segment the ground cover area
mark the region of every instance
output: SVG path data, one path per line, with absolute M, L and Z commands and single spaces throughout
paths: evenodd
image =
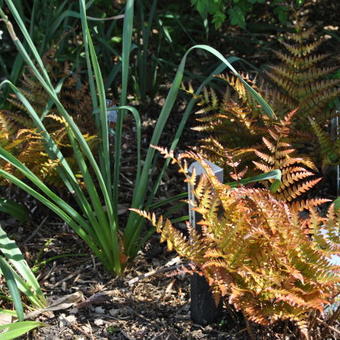
M 86 247 L 65 225 L 42 218 L 42 222 L 45 227 L 39 229 L 40 224 L 27 227 L 27 234 L 22 234 L 19 241 L 24 243 L 22 249 L 29 258 L 39 258 L 35 264 L 39 269 L 39 280 L 54 310 L 33 312 L 32 318 L 47 323 L 48 327 L 40 328 L 21 339 L 47 339 L 51 340 L 64 339 L 115 339 L 119 340 L 146 339 L 163 340 L 192 339 L 282 339 L 284 324 L 273 327 L 260 327 L 253 323 L 246 325 L 243 317 L 230 306 L 225 305 L 223 314 L 218 322 L 204 326 L 193 323 L 190 318 L 190 276 L 181 268 L 184 264 L 174 252 L 168 252 L 165 247 L 160 245 L 158 237 L 154 237 L 127 270 L 123 277 L 112 278 L 95 258 L 88 255 Z M 331 331 L 327 328 L 320 327 L 320 332 L 327 332 L 329 339 L 337 339 L 337 329 Z M 293 329 L 286 329 L 286 338 L 295 338 Z M 25 236 L 34 234 L 34 242 Z M 43 249 L 45 254 L 40 257 Z

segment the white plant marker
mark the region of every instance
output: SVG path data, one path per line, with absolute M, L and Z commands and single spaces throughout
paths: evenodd
M 194 193 L 194 189 L 192 185 L 188 184 L 188 189 L 189 211 L 189 221 L 191 226 L 195 228 L 196 228 L 196 218 L 194 208 L 196 204 L 195 201 Z M 210 161 L 204 160 L 207 164 L 212 170 L 217 179 L 222 183 L 223 183 L 223 169 Z M 189 169 L 188 169 L 190 174 L 191 174 L 195 171 L 196 176 L 198 177 L 205 173 L 205 171 L 201 164 L 197 161 L 190 165 Z
M 108 124 L 115 123 L 117 122 L 117 114 L 118 116 L 117 110 L 111 109 L 112 110 L 107 110 Z M 109 99 L 106 99 L 106 104 L 108 107 L 113 106 L 113 101 Z

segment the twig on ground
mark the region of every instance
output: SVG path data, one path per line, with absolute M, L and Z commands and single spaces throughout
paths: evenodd
M 47 312 L 52 312 L 56 311 L 65 310 L 75 305 L 79 302 L 84 298 L 82 292 L 79 291 L 74 293 L 63 296 L 52 302 L 48 305 L 48 307 L 35 310 L 32 311 L 25 315 L 25 320 L 38 318 L 37 317 L 41 314 Z
M 27 238 L 23 243 L 23 245 L 27 244 L 39 231 L 41 228 L 45 223 L 48 218 L 48 216 L 46 216 L 36 228 Z
M 78 303 L 76 307 L 79 309 L 83 308 L 87 308 L 92 305 L 101 305 L 106 302 L 110 300 L 110 292 L 99 292 L 95 294 L 84 300 L 79 303 Z
M 69 323 L 69 325 L 70 327 L 84 335 L 85 337 L 91 339 L 91 340 L 95 340 L 95 339 L 92 332 L 92 328 L 89 322 L 88 324 L 90 327 L 90 334 L 89 334 L 78 326 L 73 323 Z
M 67 281 L 76 276 L 80 274 L 83 269 L 80 269 L 75 272 L 70 274 L 54 284 L 53 287 L 54 288 L 62 284 L 62 283 Z
M 128 281 L 128 283 L 130 286 L 146 278 L 163 273 L 176 270 L 181 268 L 185 268 L 186 264 L 183 264 L 181 259 L 178 257 L 176 257 L 164 265 L 163 267 L 149 271 L 148 273 L 142 274 Z M 172 263 L 177 263 L 175 264 Z
M 45 276 L 40 277 L 40 273 L 37 277 L 38 280 L 41 281 L 46 281 L 51 275 L 55 270 L 56 268 L 56 261 L 53 261 L 52 266 L 48 272 Z

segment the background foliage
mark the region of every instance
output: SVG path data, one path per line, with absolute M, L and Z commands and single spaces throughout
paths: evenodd
M 247 18 L 248 15 L 253 12 L 256 6 L 265 6 L 270 8 L 281 23 L 286 23 L 288 18 L 289 8 L 295 5 L 300 6 L 305 2 L 302 0 L 288 1 L 274 0 L 269 2 L 269 3 L 264 0 L 191 0 L 192 5 L 193 5 L 205 20 L 209 14 L 213 17 L 212 21 L 218 29 L 227 20 L 231 25 L 238 26 L 242 28 L 246 28 Z

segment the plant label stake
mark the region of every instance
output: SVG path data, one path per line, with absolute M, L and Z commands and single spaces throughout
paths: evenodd
M 339 135 L 339 115 L 340 113 L 337 109 L 336 113 L 336 117 L 334 117 L 331 121 L 331 135 L 332 139 L 336 142 L 340 136 Z M 336 182 L 337 192 L 337 196 L 339 196 L 340 192 L 340 166 L 338 163 L 336 166 Z
M 195 273 L 191 277 L 191 299 L 190 306 L 191 318 L 196 324 L 205 325 L 211 323 L 217 319 L 221 313 L 222 307 L 220 303 L 217 307 L 208 284 L 205 278 Z M 198 213 L 194 211 L 195 204 L 194 189 L 189 183 L 188 186 L 189 214 L 190 225 L 200 232 L 201 232 L 201 228 L 196 223 L 200 218 Z M 219 181 L 223 183 L 223 169 L 212 163 L 205 160 L 208 165 L 213 170 L 214 174 Z M 195 162 L 189 167 L 189 171 L 191 174 L 194 170 L 197 177 L 205 173 L 205 171 L 199 162 Z

